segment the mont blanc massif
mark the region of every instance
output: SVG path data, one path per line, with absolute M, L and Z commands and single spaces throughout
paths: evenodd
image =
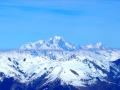
M 28 43 L 22 46 L 18 49 L 13 50 L 1 51 L 0 52 L 0 90 L 120 90 L 120 49 L 106 48 L 100 43 L 98 43 L 94 45 L 90 44 L 89 45 L 81 46 L 78 47 L 64 40 L 62 37 L 58 36 L 54 36 L 54 37 L 47 40 L 46 41 L 42 40 L 32 43 Z

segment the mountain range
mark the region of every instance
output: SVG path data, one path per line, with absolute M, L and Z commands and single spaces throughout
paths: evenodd
M 0 90 L 120 90 L 120 50 L 118 49 L 105 48 L 100 42 L 93 45 L 91 44 L 83 46 L 76 46 L 68 42 L 62 37 L 58 36 L 54 36 L 48 40 L 40 40 L 36 42 L 34 42 L 28 43 L 15 50 L 4 51 L 0 51 Z

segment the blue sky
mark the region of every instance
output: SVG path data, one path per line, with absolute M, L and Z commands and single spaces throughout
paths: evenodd
M 120 32 L 120 1 L 118 0 L 0 0 L 0 49 L 7 49 L 18 48 L 23 44 L 29 42 L 36 41 L 40 39 L 44 39 L 46 40 L 51 37 L 55 35 L 59 35 L 64 37 L 67 40 L 74 44 L 78 45 L 82 45 L 90 43 L 102 42 L 106 47 L 120 48 L 120 40 L 119 36 Z

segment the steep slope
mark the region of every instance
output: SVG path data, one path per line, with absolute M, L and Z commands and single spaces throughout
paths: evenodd
M 90 48 L 81 48 L 77 50 L 76 47 L 71 44 L 68 45 L 68 44 L 65 40 L 60 37 L 56 37 L 52 38 L 48 41 L 41 44 L 39 41 L 36 45 L 36 42 L 25 45 L 23 45 L 21 49 L 4 52 L 0 52 L 0 90 L 52 90 L 72 90 L 70 89 L 77 90 L 115 90 L 120 89 L 120 59 L 120 50 L 112 49 L 98 48 L 94 47 Z M 64 44 L 59 44 L 59 42 L 61 42 Z M 64 48 L 62 45 L 65 44 Z M 48 45 L 47 47 L 45 46 Z M 9 84 L 8 86 L 6 85 Z
M 21 47 L 22 50 L 28 50 L 32 49 L 37 50 L 54 50 L 52 49 L 57 50 L 67 50 L 65 51 L 74 50 L 76 49 L 76 47 L 68 42 L 65 41 L 62 37 L 58 36 L 53 36 L 55 37 L 51 38 L 48 40 L 47 41 L 41 40 L 38 41 L 33 43 L 29 43 L 22 46 Z

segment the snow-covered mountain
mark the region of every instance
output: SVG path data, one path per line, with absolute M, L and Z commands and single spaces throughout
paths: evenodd
M 77 48 L 75 46 L 68 42 L 63 39 L 62 37 L 58 36 L 53 36 L 55 37 L 48 39 L 50 40 L 44 41 L 46 40 L 40 40 L 36 42 L 32 43 L 24 44 L 26 45 L 21 46 L 21 49 L 26 50 L 31 50 L 29 49 L 38 50 L 54 50 L 52 49 L 59 50 L 67 50 L 65 51 L 70 50 L 74 50 Z
M 101 43 L 97 43 L 96 45 L 89 45 L 83 46 L 79 48 L 67 42 L 62 38 L 60 36 L 56 36 L 52 38 L 51 38 L 47 41 L 41 40 L 34 43 L 30 43 L 23 45 L 20 49 L 3 52 L 1 50 L 0 55 L 0 90 L 119 90 L 120 88 L 120 50 L 114 49 L 107 49 L 102 47 Z

